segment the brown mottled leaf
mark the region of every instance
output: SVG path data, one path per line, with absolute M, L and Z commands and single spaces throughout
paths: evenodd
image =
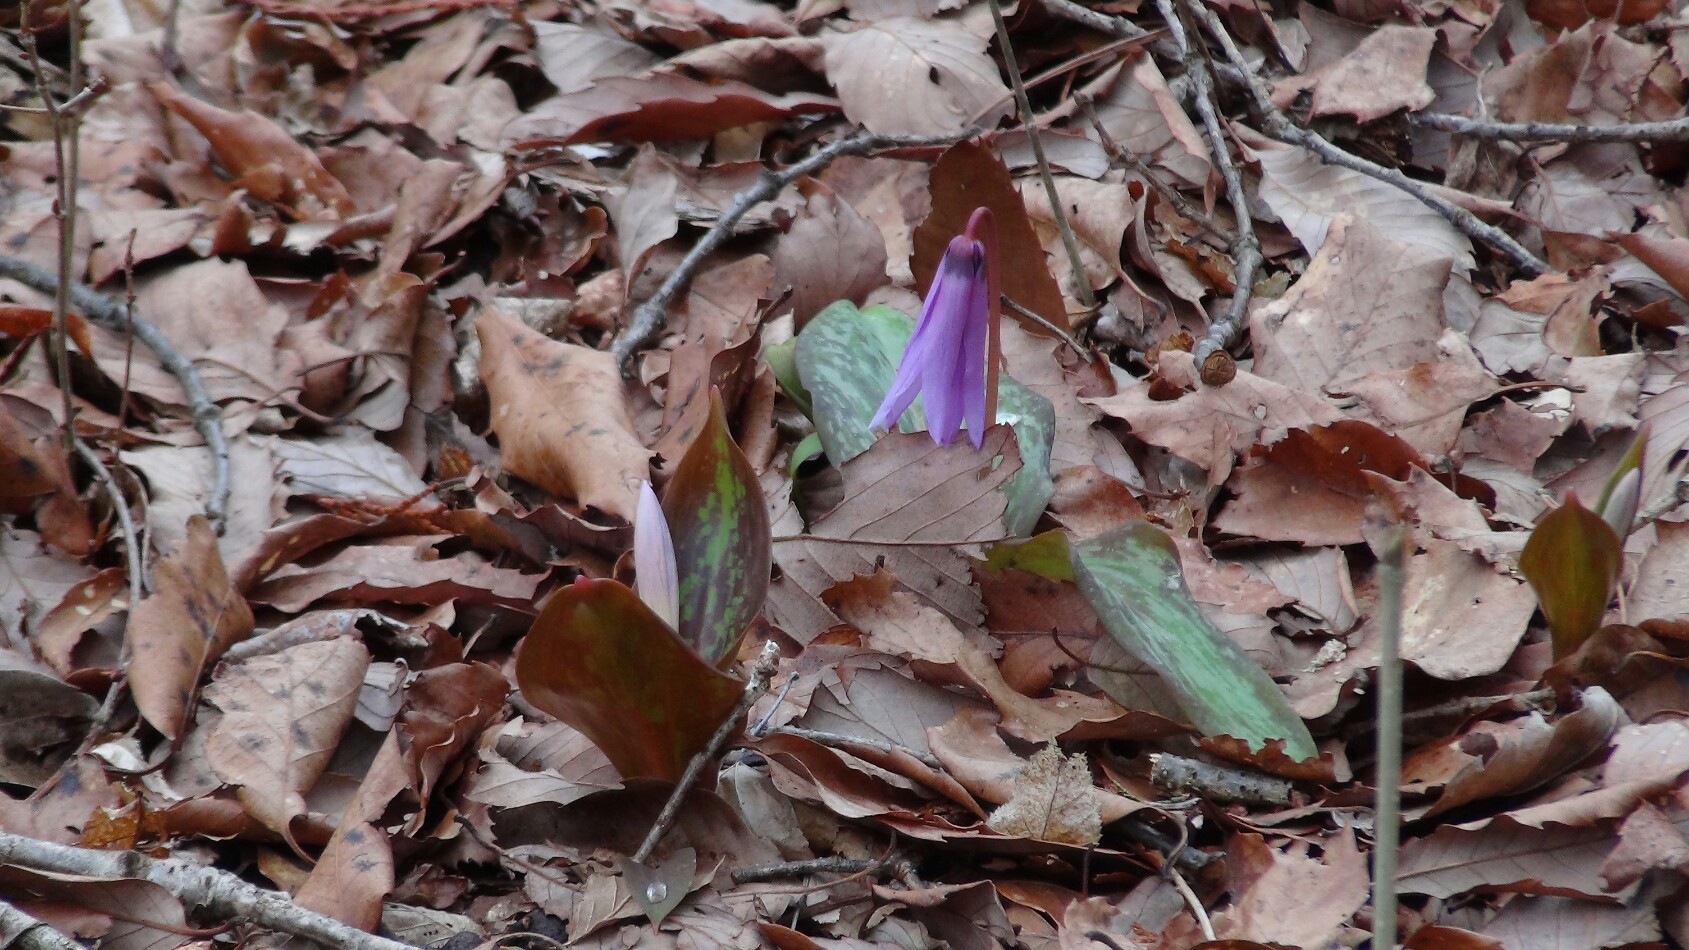
M 620 375 L 609 354 L 548 339 L 490 307 L 482 312 L 475 325 L 482 344 L 481 375 L 488 387 L 493 428 L 499 437 L 502 464 L 510 471 L 545 490 L 631 521 L 635 511 L 638 485 L 648 476 L 649 454 L 636 434 L 625 400 Z

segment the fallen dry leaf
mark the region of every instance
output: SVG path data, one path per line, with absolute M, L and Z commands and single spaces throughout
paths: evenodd
M 499 435 L 501 460 L 506 469 L 553 494 L 574 498 L 579 502 L 632 522 L 639 483 L 648 476 L 649 454 L 637 437 L 624 400 L 620 376 L 608 354 L 545 338 L 490 307 L 483 311 L 476 324 L 482 344 L 481 374 L 492 404 L 492 428 Z

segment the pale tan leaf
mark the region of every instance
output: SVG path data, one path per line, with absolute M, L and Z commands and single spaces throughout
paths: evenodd
M 648 476 L 649 455 L 636 434 L 623 393 L 621 377 L 610 354 L 550 340 L 491 308 L 483 311 L 475 324 L 482 344 L 481 375 L 488 388 L 493 429 L 499 435 L 501 459 L 506 469 L 545 490 L 631 521 L 635 512 L 638 485 Z
M 240 800 L 253 817 L 291 842 L 293 819 L 305 813 L 305 795 L 322 775 L 353 715 L 370 654 L 358 640 L 342 638 L 305 644 L 227 668 L 205 691 L 205 698 L 225 713 L 206 745 L 215 771 L 225 783 L 239 787 Z
M 975 123 L 989 128 L 1013 107 L 995 62 L 985 54 L 986 41 L 951 21 L 933 21 L 910 17 L 892 17 L 847 33 L 825 33 L 825 68 L 848 117 L 875 132 L 885 134 L 938 135 L 957 132 Z
M 1053 742 L 1035 754 L 1014 781 L 1010 799 L 991 814 L 987 824 L 1000 834 L 1088 847 L 1099 842 L 1101 837 L 1101 818 L 1093 794 L 1093 784 L 1088 760 L 1084 754 L 1064 755 Z

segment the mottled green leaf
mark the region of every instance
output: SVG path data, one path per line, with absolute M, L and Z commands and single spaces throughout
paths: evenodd
M 1166 534 L 1146 522 L 1135 522 L 1083 541 L 1073 542 L 1061 531 L 1048 532 L 1023 543 L 1000 545 L 987 554 L 986 569 L 1018 568 L 1058 581 L 1074 580 L 1106 630 L 1124 650 L 1156 670 L 1171 690 L 1186 720 L 1207 736 L 1229 735 L 1260 749 L 1269 740 L 1283 740 L 1285 756 L 1301 761 L 1318 755 L 1309 731 L 1268 675 L 1239 646 L 1205 620 L 1182 579 L 1177 550 Z
M 681 459 L 664 492 L 663 506 L 673 540 L 679 581 L 681 638 L 712 663 L 730 659 L 741 637 L 762 608 L 770 580 L 772 541 L 767 509 L 755 471 L 732 439 L 719 393 L 712 391 L 710 419 Z
M 1598 628 L 1614 593 L 1622 563 L 1622 543 L 1612 527 L 1599 515 L 1582 506 L 1574 493 L 1568 493 L 1564 504 L 1540 517 L 1520 556 L 1520 569 L 1536 594 L 1540 606 L 1549 625 L 1556 659 L 1570 655 Z
M 906 314 L 878 304 L 859 310 L 849 301 L 839 301 L 817 314 L 797 337 L 796 361 L 800 382 L 812 401 L 812 418 L 831 463 L 838 466 L 864 452 L 873 441 L 871 422 L 892 383 L 915 324 Z M 1005 525 L 1011 534 L 1023 534 L 1032 530 L 1054 490 L 1048 469 L 1054 436 L 1054 409 L 1049 400 L 1005 376 L 1000 376 L 998 421 L 1012 424 L 1024 465 L 1004 490 L 1010 499 Z M 926 427 L 920 398 L 900 418 L 899 430 L 913 433 Z
M 781 389 L 806 416 L 813 416 L 813 407 L 809 393 L 802 383 L 797 369 L 796 352 L 797 341 L 793 338 L 764 348 L 763 358 L 770 366 Z
M 737 704 L 743 684 L 705 661 L 628 588 L 614 580 L 583 579 L 556 592 L 530 628 L 516 660 L 516 682 L 531 704 L 579 730 L 601 749 L 624 778 L 645 777 L 676 781 L 691 758 L 708 744 L 709 738 Z

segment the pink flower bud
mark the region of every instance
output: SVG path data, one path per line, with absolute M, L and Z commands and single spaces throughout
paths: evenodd
M 634 526 L 634 545 L 635 587 L 640 599 L 673 629 L 679 629 L 679 595 L 677 567 L 671 535 L 661 504 L 648 482 L 642 482 Z

